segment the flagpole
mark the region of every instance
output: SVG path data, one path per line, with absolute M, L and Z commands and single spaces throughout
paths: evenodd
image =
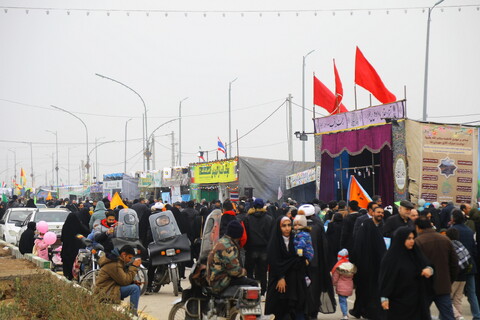
M 354 90 L 355 104 L 355 110 L 357 110 L 357 94 L 356 85 L 354 85 Z

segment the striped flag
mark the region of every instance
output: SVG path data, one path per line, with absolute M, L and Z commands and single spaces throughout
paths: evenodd
M 217 150 L 223 152 L 224 154 L 226 153 L 226 149 L 224 145 L 220 139 L 221 138 L 217 137 L 218 138 L 217 145 L 217 147 L 218 145 Z
M 20 186 L 26 186 L 26 174 L 24 169 L 22 168 L 21 167 L 20 178 Z

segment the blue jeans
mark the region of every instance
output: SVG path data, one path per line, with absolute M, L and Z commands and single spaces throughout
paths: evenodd
M 429 298 L 428 305 L 431 305 L 432 301 L 434 302 L 436 306 L 439 311 L 441 320 L 455 320 L 455 316 L 454 316 L 451 298 L 450 294 L 445 294 L 443 295 L 435 295 Z
M 466 295 L 468 300 L 473 318 L 473 320 L 480 320 L 480 308 L 478 302 L 477 295 L 476 297 L 475 275 L 473 274 L 468 274 L 466 277 L 465 291 L 465 295 Z
M 130 285 L 120 287 L 121 299 L 123 299 L 129 296 L 130 296 L 130 303 L 133 309 L 136 310 L 138 309 L 138 306 L 140 294 L 140 288 L 138 285 L 134 284 L 130 284 Z
M 342 313 L 343 316 L 348 316 L 348 307 L 347 296 L 338 295 L 339 303 Z

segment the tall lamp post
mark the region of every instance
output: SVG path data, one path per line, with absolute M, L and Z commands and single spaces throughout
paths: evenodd
M 125 124 L 125 150 L 124 167 L 124 173 L 126 173 L 127 154 L 127 128 L 128 122 L 132 120 L 132 118 L 131 118 L 127 120 Z
M 312 50 L 306 54 L 303 58 L 302 71 L 302 131 L 305 132 L 305 73 L 306 59 L 309 55 L 315 51 L 316 50 Z M 304 163 L 305 159 L 305 148 L 306 148 L 305 144 L 306 140 L 302 140 L 302 160 Z
M 231 158 L 231 147 L 232 143 L 231 136 L 231 87 L 232 83 L 236 81 L 239 78 L 235 78 L 235 79 L 229 82 L 229 146 L 227 150 L 228 157 Z
M 181 113 L 182 102 L 188 99 L 190 97 L 187 97 L 183 99 L 179 102 L 179 140 L 178 162 L 179 166 L 181 166 L 182 156 L 181 150 L 182 140 L 182 134 L 181 136 L 182 130 L 181 122 L 182 118 Z
M 130 90 L 137 95 L 140 99 L 143 105 L 144 109 L 144 128 L 145 144 L 144 157 L 146 158 L 146 162 L 147 170 L 150 170 L 150 163 L 149 161 L 151 153 L 149 150 L 148 133 L 147 122 L 148 124 L 147 117 L 147 110 L 145 102 L 139 93 L 127 85 L 119 81 L 109 77 L 96 73 L 96 75 L 102 78 L 110 80 L 119 84 L 125 87 Z
M 78 119 L 84 126 L 86 131 L 86 164 L 85 166 L 87 170 L 86 184 L 89 185 L 90 183 L 90 174 L 89 167 L 90 169 L 89 156 L 89 152 L 88 133 L 88 129 L 84 121 L 76 115 L 73 113 L 65 109 L 52 105 L 50 106 L 56 109 L 67 113 Z
M 428 81 L 428 75 L 429 53 L 429 47 L 430 29 L 431 17 L 431 13 L 435 7 L 444 1 L 445 0 L 441 0 L 436 3 L 432 7 L 428 9 L 427 31 L 426 42 L 426 49 L 425 64 L 424 85 L 423 109 L 423 113 L 422 120 L 425 121 L 427 120 L 427 103 Z
M 48 130 L 46 130 L 46 131 L 55 135 L 56 143 L 56 164 L 55 168 L 56 174 L 56 182 L 57 188 L 56 186 L 57 191 L 57 195 L 59 195 L 59 171 L 58 154 L 58 133 L 56 130 L 55 132 Z

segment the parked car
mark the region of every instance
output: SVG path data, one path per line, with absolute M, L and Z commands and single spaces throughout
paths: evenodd
M 18 207 L 20 208 L 11 208 L 6 211 L 3 217 L 0 221 L 0 235 L 1 239 L 12 244 L 16 244 L 17 240 L 17 235 L 20 230 L 23 223 L 27 216 L 31 215 L 40 209 L 32 208 Z
M 41 208 L 31 213 L 25 218 L 19 231 L 16 238 L 16 243 L 18 244 L 20 240 L 21 234 L 26 230 L 28 222 L 35 221 L 33 222 L 45 221 L 49 226 L 49 231 L 54 232 L 57 236 L 57 238 L 60 238 L 63 225 L 70 211 L 65 208 Z

